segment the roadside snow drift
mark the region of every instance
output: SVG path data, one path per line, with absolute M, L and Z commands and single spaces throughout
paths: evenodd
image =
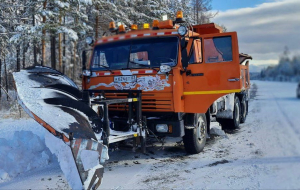
M 26 172 L 36 168 L 41 168 L 49 164 L 51 160 L 52 155 L 42 139 L 37 135 L 30 131 L 14 131 L 12 139 L 0 138 L 0 182 L 8 180 L 17 176 L 18 174 Z

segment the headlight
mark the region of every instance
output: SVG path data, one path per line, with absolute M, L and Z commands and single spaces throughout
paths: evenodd
M 160 68 L 160 72 L 162 73 L 166 73 L 171 71 L 171 67 L 168 65 L 161 65 Z
M 89 45 L 93 44 L 94 41 L 92 37 L 87 37 L 86 39 L 86 43 Z
M 83 71 L 82 75 L 85 76 L 91 76 L 91 71 L 89 70 L 83 70 Z
M 166 124 L 157 124 L 156 127 L 156 131 L 158 132 L 162 132 L 164 133 L 168 132 L 168 125 Z
M 182 36 L 184 36 L 187 32 L 187 28 L 184 26 L 180 26 L 178 29 L 178 34 Z

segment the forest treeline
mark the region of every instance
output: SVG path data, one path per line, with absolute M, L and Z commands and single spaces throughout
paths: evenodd
M 192 24 L 197 24 L 208 23 L 214 15 L 211 11 L 211 0 L 106 0 L 0 0 L 0 75 L 1 83 L 0 98 L 5 96 L 4 90 L 13 89 L 12 72 L 34 65 L 40 65 L 52 67 L 62 72 L 74 80 L 80 82 L 79 74 L 81 71 L 81 52 L 87 47 L 85 41 L 86 37 L 91 36 L 95 39 L 99 38 L 104 35 L 109 35 L 109 22 L 121 23 L 128 27 L 135 23 L 141 28 L 143 23 L 151 23 L 155 19 L 161 20 L 163 15 L 167 15 L 169 19 L 174 19 L 177 11 L 182 10 L 184 15 L 184 19 Z M 4 107 L 0 101 L 0 108 Z
M 289 52 L 287 47 L 286 47 L 284 52 L 282 56 L 281 55 L 277 65 L 269 66 L 261 71 L 260 75 L 256 75 L 257 79 L 265 80 L 278 81 L 286 81 L 299 82 L 300 80 L 300 57 L 299 55 L 295 55 L 291 57 L 289 56 Z

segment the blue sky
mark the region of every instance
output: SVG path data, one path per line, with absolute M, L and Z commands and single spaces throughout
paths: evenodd
M 264 65 L 277 64 L 279 58 L 282 54 L 286 45 L 291 52 L 291 56 L 296 55 L 300 56 L 300 44 L 299 46 L 300 38 L 300 0 L 212 0 L 212 6 L 213 12 L 217 10 L 220 12 L 210 21 L 217 23 L 215 24 L 224 25 L 227 29 L 227 31 L 236 31 L 238 35 L 240 52 L 250 54 L 253 58 L 252 65 Z
M 268 0 L 212 0 L 211 6 L 212 4 L 212 9 L 215 10 L 225 11 L 231 9 L 235 9 L 249 7 L 254 7 L 259 4 L 261 4 L 265 2 L 268 2 Z

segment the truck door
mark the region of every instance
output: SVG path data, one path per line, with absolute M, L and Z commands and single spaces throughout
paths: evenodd
M 201 38 L 194 41 L 192 55 L 187 68 L 187 72 L 183 73 L 184 91 L 183 95 L 184 103 L 184 109 L 186 113 L 205 113 L 215 100 L 229 93 L 240 92 L 241 87 L 240 76 L 240 71 L 239 56 L 237 36 L 236 32 L 229 32 L 231 33 L 210 34 L 201 36 Z

